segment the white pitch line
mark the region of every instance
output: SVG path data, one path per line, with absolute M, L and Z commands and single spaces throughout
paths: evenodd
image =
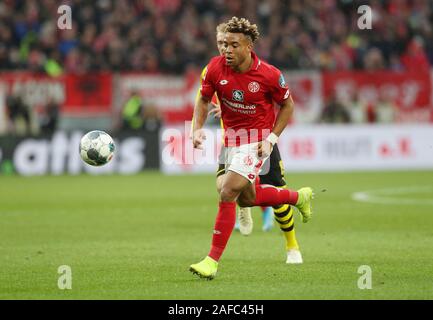
M 429 186 L 413 186 L 409 187 L 387 188 L 384 189 L 370 190 L 356 192 L 352 194 L 352 199 L 356 201 L 362 202 L 384 204 L 395 204 L 399 205 L 403 204 L 410 205 L 416 204 L 417 205 L 433 205 L 433 199 L 418 199 L 403 197 L 400 195 L 405 195 L 423 193 L 432 191 L 433 187 Z M 394 197 L 390 197 L 390 195 L 394 195 Z

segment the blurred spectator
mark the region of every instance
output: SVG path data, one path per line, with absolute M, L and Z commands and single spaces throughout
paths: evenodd
M 148 131 L 154 131 L 159 129 L 161 125 L 162 121 L 161 116 L 157 107 L 150 101 L 145 101 L 144 112 L 143 111 L 144 128 Z
M 8 48 L 2 43 L 0 43 L 0 69 L 4 69 L 2 70 L 9 69 L 10 67 L 10 65 L 8 57 Z
M 397 120 L 395 118 L 396 110 L 396 105 L 389 99 L 384 98 L 386 97 L 380 97 L 380 98 L 376 106 L 376 119 L 375 119 L 377 123 L 393 123 Z
M 349 51 L 350 50 L 347 46 L 340 44 L 336 44 L 336 43 L 331 45 L 330 52 L 329 51 L 330 60 L 328 66 L 329 69 L 334 70 L 347 70 L 352 68 L 353 63 L 351 55 Z
M 383 69 L 385 66 L 384 64 L 384 60 L 382 52 L 377 48 L 373 48 L 369 49 L 364 57 L 364 69 L 370 71 L 374 71 Z
M 144 120 L 143 117 L 143 104 L 142 99 L 139 93 L 135 91 L 132 91 L 122 110 L 122 128 L 125 129 L 133 130 L 142 129 Z
M 161 116 L 158 109 L 152 101 L 148 100 L 143 100 L 140 94 L 136 91 L 132 91 L 122 110 L 122 129 L 127 130 L 135 130 L 144 129 L 150 131 L 158 130 L 161 125 L 162 121 Z
M 362 124 L 367 122 L 366 104 L 361 101 L 356 93 L 353 93 L 353 97 L 351 101 L 348 102 L 348 106 L 347 109 L 349 113 L 350 118 L 350 122 L 354 124 Z
M 19 94 L 13 94 L 6 97 L 6 108 L 9 122 L 10 132 L 16 134 L 31 134 L 31 126 L 30 111 L 28 106 L 24 102 Z
M 40 124 L 40 130 L 42 134 L 46 134 L 50 135 L 54 133 L 57 128 L 58 121 L 59 117 L 59 105 L 53 100 L 51 100 L 45 107 L 43 111 L 42 118 Z
M 56 51 L 52 51 L 52 52 L 44 64 L 44 69 L 46 73 L 50 76 L 55 77 L 59 76 L 63 74 L 63 70 L 60 60 L 61 62 L 60 54 Z
M 409 44 L 406 51 L 402 57 L 401 60 L 406 70 L 411 71 L 428 70 L 430 66 L 426 53 L 424 52 L 423 41 L 419 38 L 414 38 Z
M 215 26 L 233 15 L 243 15 L 258 24 L 262 39 L 255 48 L 263 58 L 283 69 L 320 69 L 343 70 L 356 68 L 374 70 L 385 68 L 400 69 L 428 68 L 433 63 L 433 1 L 402 0 L 398 1 L 368 0 L 361 2 L 373 8 L 373 30 L 360 30 L 356 23 L 359 17 L 357 11 L 358 1 L 342 0 L 280 0 L 241 0 L 235 1 L 213 0 L 192 1 L 186 0 L 112 0 L 96 1 L 68 0 L 73 12 L 73 30 L 60 30 L 56 28 L 58 2 L 51 0 L 35 0 L 30 1 L 0 1 L 0 69 L 31 69 L 37 71 L 44 70 L 57 75 L 62 68 L 66 72 L 85 72 L 99 70 L 113 70 L 175 73 L 184 72 L 191 64 L 203 67 L 215 53 Z
M 337 99 L 335 95 L 332 95 L 327 102 L 324 108 L 320 117 L 320 123 L 350 123 L 350 116 L 348 111 L 346 107 Z
M 390 58 L 389 67 L 390 70 L 395 71 L 403 71 L 404 69 L 404 67 L 399 58 L 398 55 L 394 54 L 392 54 Z
M 377 120 L 377 116 L 376 111 L 377 111 L 374 104 L 372 102 L 368 102 L 366 106 L 366 117 L 367 123 L 375 123 Z

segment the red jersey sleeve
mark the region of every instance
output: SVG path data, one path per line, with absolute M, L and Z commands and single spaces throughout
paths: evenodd
M 270 88 L 272 96 L 272 98 L 277 104 L 282 105 L 286 99 L 290 96 L 290 91 L 287 84 L 281 71 L 274 67 L 270 75 Z
M 202 96 L 209 99 L 210 100 L 213 96 L 215 92 L 215 59 L 212 59 L 209 63 L 203 75 L 202 73 L 202 81 L 200 91 Z
M 214 94 L 211 101 L 212 103 L 219 106 L 220 104 L 219 100 L 217 96 L 217 94 Z

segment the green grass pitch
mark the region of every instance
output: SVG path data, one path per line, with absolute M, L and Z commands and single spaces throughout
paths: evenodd
M 235 231 L 221 260 L 217 277 L 212 281 L 199 280 L 188 271 L 189 265 L 202 259 L 208 252 L 216 210 L 217 198 L 213 175 L 183 176 L 167 176 L 151 172 L 134 176 L 18 177 L 0 177 L 0 299 L 433 299 L 433 171 L 418 171 L 414 172 L 376 172 L 287 174 L 287 180 L 294 189 L 308 184 L 318 191 L 314 204 L 314 217 L 308 224 L 301 224 L 298 214 L 295 219 L 297 237 L 303 254 L 304 265 L 285 265 L 285 253 L 283 237 L 277 227 L 267 234 L 261 231 L 261 215 L 258 209 L 253 210 L 255 225 L 253 234 L 245 238 Z M 57 285 L 60 265 L 69 265 L 72 271 L 72 290 L 60 290 Z M 366 264 L 372 269 L 372 289 L 360 290 L 357 285 L 359 277 L 358 267 Z M 383 203 L 358 202 L 351 199 L 353 192 L 373 190 L 372 194 L 387 198 Z

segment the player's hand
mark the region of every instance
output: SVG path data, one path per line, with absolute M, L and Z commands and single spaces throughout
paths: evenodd
M 259 158 L 265 158 L 269 156 L 271 154 L 273 147 L 272 143 L 266 140 L 264 140 L 258 143 L 258 147 L 257 154 Z
M 193 131 L 193 146 L 198 149 L 203 150 L 203 141 L 206 140 L 206 136 L 203 129 L 198 129 Z
M 219 105 L 212 103 L 211 102 L 212 108 L 208 113 L 208 117 L 209 116 L 213 114 L 214 118 L 221 118 L 221 107 Z

